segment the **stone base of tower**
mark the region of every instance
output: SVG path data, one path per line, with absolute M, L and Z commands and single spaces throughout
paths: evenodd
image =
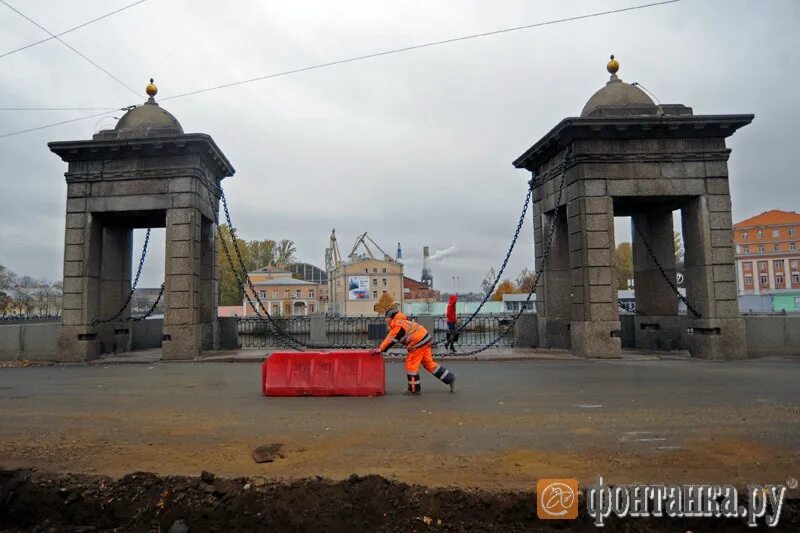
M 537 317 L 538 335 L 540 346 L 550 349 L 570 349 L 570 332 L 569 334 L 570 324 L 569 319 L 545 317 L 541 315 Z
M 677 350 L 686 349 L 686 316 L 644 316 L 638 315 L 634 317 L 635 337 L 635 347 L 640 349 L 653 350 Z
M 574 355 L 589 358 L 619 358 L 621 354 L 621 339 L 619 335 L 622 326 L 619 321 L 571 321 L 570 326 L 571 350 Z
M 686 319 L 687 330 L 686 339 L 688 349 L 693 357 L 705 359 L 720 360 L 728 360 L 743 359 L 747 358 L 746 349 L 745 327 L 743 318 L 727 318 L 723 319 Z
M 200 356 L 203 336 L 202 325 L 183 325 L 181 326 L 165 326 L 162 344 L 162 358 L 165 360 L 191 360 Z
M 101 343 L 97 333 L 93 327 L 89 326 L 61 326 L 58 333 L 58 350 L 57 361 L 64 363 L 84 362 L 99 358 L 101 354 Z

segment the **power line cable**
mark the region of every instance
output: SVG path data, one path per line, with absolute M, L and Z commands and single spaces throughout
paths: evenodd
M 658 2 L 594 13 L 558 19 L 537 23 L 447 39 L 374 53 L 305 67 L 224 84 L 194 91 L 178 94 L 160 99 L 165 101 L 250 83 L 333 66 L 382 56 L 441 45 L 527 29 L 551 25 L 646 8 L 679 2 L 681 0 L 667 0 Z
M 79 51 L 48 30 L 26 15 L 21 12 L 4 0 L 0 0 L 1 3 L 45 32 L 88 62 L 100 70 L 134 94 L 138 95 L 139 93 L 108 71 Z
M 26 129 L 4 134 L 0 134 L 0 138 L 10 137 L 15 135 L 46 129 L 57 126 L 76 122 L 109 114 L 113 111 L 105 111 L 102 112 L 67 120 Z M 124 107 L 119 110 L 125 109 Z
M 666 0 L 659 2 L 651 3 L 559 19 L 476 34 L 459 37 L 375 53 L 301 68 L 225 84 L 162 98 L 161 102 L 244 84 L 293 74 L 371 58 L 444 44 L 473 39 L 521 30 L 607 15 L 659 6 L 678 2 L 682 0 Z M 1 134 L 0 138 L 3 138 L 25 133 L 44 129 L 95 117 L 100 116 L 100 113 L 32 128 Z M 4 4 L 5 0 L 0 0 Z
M 120 109 L 113 107 L 65 107 L 61 108 L 53 107 L 0 107 L 0 111 L 114 111 Z
M 128 9 L 144 2 L 148 0 L 139 0 L 135 2 L 111 12 L 105 14 L 74 27 L 52 36 L 9 51 L 4 53 L 0 54 L 0 58 L 2 58 L 23 50 L 36 46 L 67 34 L 104 19 L 108 17 Z

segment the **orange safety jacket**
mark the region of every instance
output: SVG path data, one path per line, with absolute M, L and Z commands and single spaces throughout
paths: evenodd
M 398 341 L 410 351 L 422 347 L 432 342 L 432 338 L 427 329 L 415 322 L 408 320 L 406 315 L 399 313 L 391 320 L 389 332 L 378 349 L 382 352 L 387 350 Z

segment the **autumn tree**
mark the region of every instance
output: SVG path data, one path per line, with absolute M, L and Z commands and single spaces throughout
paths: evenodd
M 517 292 L 517 288 L 511 280 L 505 278 L 498 286 L 496 290 L 491 299 L 494 301 L 502 301 L 502 296 L 505 294 L 509 294 Z
M 237 231 L 223 224 L 219 228 L 216 252 L 219 276 L 218 296 L 220 305 L 237 305 L 243 302 L 243 293 L 238 281 L 246 283 L 243 276 L 247 273 L 263 267 L 278 266 L 287 267 L 296 261 L 295 255 L 296 249 L 293 240 L 284 239 L 279 242 L 270 239 L 245 241 L 236 236 L 235 242 L 241 255 L 241 264 L 234 243 L 234 237 Z M 226 246 L 233 265 L 231 265 L 225 253 Z
M 262 267 L 269 266 L 274 266 L 276 263 L 276 257 L 277 245 L 275 241 L 270 239 L 264 240 L 256 240 L 248 241 L 246 245 L 248 249 L 248 262 L 247 266 L 248 270 L 255 270 Z
M 521 293 L 527 294 L 533 291 L 534 287 L 535 277 L 535 273 L 525 268 L 520 274 L 516 282 L 517 287 L 517 291 Z
M 0 315 L 5 316 L 10 309 L 13 302 L 12 298 L 8 296 L 4 291 L 0 291 Z
M 622 242 L 616 247 L 616 252 L 618 275 L 618 289 L 629 289 L 628 280 L 633 279 L 633 260 L 631 243 L 627 242 Z
M 673 246 L 675 258 L 675 263 L 678 268 L 682 268 L 684 261 L 685 250 L 684 250 L 681 233 L 674 232 L 673 242 Z
M 0 265 L 0 288 L 13 288 L 16 284 L 16 275 L 10 270 L 1 264 Z
M 295 253 L 296 253 L 296 249 L 294 241 L 286 239 L 282 239 L 277 245 L 275 261 L 276 264 L 284 268 L 296 262 Z
M 374 307 L 374 309 L 379 315 L 383 316 L 389 310 L 395 308 L 396 304 L 392 296 L 387 292 L 382 294 L 382 295 Z
M 241 268 L 234 246 L 235 229 L 231 230 L 227 225 L 220 225 L 216 246 L 216 252 L 219 282 L 218 287 L 218 293 L 219 305 L 240 305 L 244 297 L 238 280 L 241 279 Z M 246 266 L 249 258 L 245 241 L 237 238 L 236 241 Z M 224 253 L 226 247 L 228 254 Z M 230 261 L 227 259 L 230 254 Z

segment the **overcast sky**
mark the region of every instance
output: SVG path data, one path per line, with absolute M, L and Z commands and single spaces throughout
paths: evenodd
M 409 275 L 419 279 L 421 248 L 454 249 L 432 267 L 437 289 L 450 290 L 457 275 L 461 290 L 477 290 L 485 272 L 501 263 L 524 199 L 528 174 L 510 163 L 565 116 L 578 116 L 586 100 L 608 80 L 605 65 L 611 52 L 617 56 L 623 81 L 640 81 L 663 102 L 691 105 L 696 114 L 755 113 L 755 121 L 729 139 L 734 221 L 774 208 L 798 210 L 800 183 L 794 154 L 798 144 L 800 61 L 800 1 L 685 0 L 675 4 L 510 33 L 370 59 L 165 102 L 163 106 L 178 118 L 186 132 L 210 133 L 238 171 L 224 183 L 234 222 L 244 239 L 289 238 L 296 242 L 299 259 L 322 266 L 331 228 L 335 227 L 343 255 L 348 253 L 357 234 L 366 231 L 391 254 L 401 241 Z M 141 93 L 137 97 L 55 40 L 0 58 L 0 107 L 119 107 L 144 102 L 147 79 L 154 76 L 162 97 L 247 78 L 429 41 L 646 3 L 642 0 L 593 1 L 294 1 L 151 0 L 62 37 L 65 41 Z M 62 268 L 66 165 L 45 146 L 48 141 L 87 139 L 96 131 L 114 126 L 116 114 L 0 139 L 0 263 L 21 274 L 60 280 Z M 7 0 L 54 34 L 123 6 L 134 0 Z M 48 36 L 44 32 L 0 4 L 0 54 Z M 0 112 L 0 134 L 90 114 L 86 112 Z M 157 233 L 141 285 L 159 286 L 163 272 L 163 230 Z M 532 263 L 530 220 L 507 272 L 512 279 Z M 619 219 L 616 242 L 629 239 L 629 227 Z M 142 233 L 138 230 L 134 253 L 139 254 Z

